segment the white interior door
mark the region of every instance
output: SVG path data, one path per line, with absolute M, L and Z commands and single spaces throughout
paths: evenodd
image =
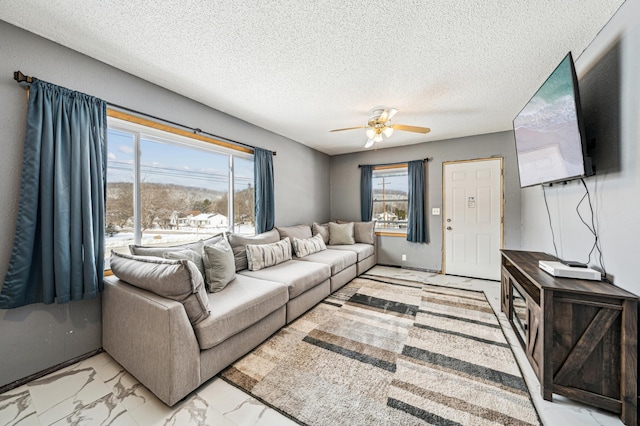
M 502 159 L 487 159 L 459 162 L 443 163 L 444 202 L 444 272 L 448 274 L 495 280 L 500 280 L 500 250 L 502 246 L 502 196 Z

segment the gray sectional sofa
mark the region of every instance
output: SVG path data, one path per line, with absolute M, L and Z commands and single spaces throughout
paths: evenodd
M 213 376 L 250 351 L 270 336 L 376 263 L 376 241 L 372 223 L 359 224 L 359 233 L 354 232 L 350 244 L 318 244 L 327 248 L 301 257 L 295 255 L 274 265 L 252 270 L 251 258 L 246 258 L 250 249 L 275 246 L 286 248 L 284 241 L 290 241 L 293 250 L 310 242 L 317 246 L 320 239 L 333 243 L 327 225 L 283 227 L 252 237 L 231 234 L 225 237 L 233 251 L 235 278 L 215 293 L 204 292 L 204 280 L 191 261 L 161 259 L 164 253 L 173 249 L 193 248 L 194 244 L 175 248 L 151 249 L 133 246 L 131 250 L 133 255 L 112 263 L 121 274 L 105 277 L 103 298 L 103 348 L 118 362 L 165 403 L 172 406 Z M 162 294 L 157 288 L 174 278 L 187 291 Z M 124 269 L 121 262 L 143 262 L 132 272 Z M 140 270 L 149 270 L 153 278 L 141 277 Z M 200 299 L 206 294 L 205 307 Z

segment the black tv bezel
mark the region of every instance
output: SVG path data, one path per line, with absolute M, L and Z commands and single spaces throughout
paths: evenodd
M 518 176 L 521 189 L 535 186 L 562 182 L 566 182 L 591 176 L 595 174 L 591 162 L 590 158 L 587 153 L 587 147 L 584 123 L 582 112 L 580 97 L 580 92 L 578 84 L 578 80 L 572 53 L 568 52 L 563 58 L 525 104 L 512 121 L 516 154 L 516 159 L 518 166 Z M 520 173 L 518 150 L 518 145 L 516 133 L 515 121 L 523 111 L 537 95 L 542 87 L 544 87 L 553 74 L 568 56 L 569 60 L 573 87 L 574 100 L 576 113 L 576 118 L 580 139 L 582 154 L 582 160 L 584 173 L 579 175 L 575 175 L 553 180 L 547 180 L 523 186 Z

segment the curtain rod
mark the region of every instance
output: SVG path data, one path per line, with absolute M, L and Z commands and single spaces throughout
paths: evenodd
M 113 103 L 107 102 L 108 106 L 112 107 L 160 121 L 192 131 L 195 134 L 205 135 L 252 149 L 255 149 L 256 147 L 245 143 L 219 136 L 209 132 L 204 131 L 198 128 L 191 127 L 165 119 L 142 112 L 126 107 L 121 106 Z M 23 86 L 33 83 L 37 78 L 25 75 L 20 71 L 14 71 L 14 80 Z M 276 151 L 272 151 L 273 155 L 277 155 Z
M 408 161 L 402 161 L 398 162 L 389 163 L 373 164 L 369 165 L 374 167 L 379 166 L 389 166 L 399 164 L 404 164 L 410 162 Z M 429 158 L 425 158 L 421 160 L 424 162 L 427 162 L 432 160 Z M 359 169 L 360 168 L 367 165 L 358 165 Z

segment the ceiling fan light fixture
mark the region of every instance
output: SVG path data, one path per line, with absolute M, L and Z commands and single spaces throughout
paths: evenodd
M 382 135 L 383 134 L 379 133 L 377 134 L 376 134 L 374 138 L 373 137 L 374 142 L 381 142 L 383 140 Z
M 376 133 L 374 128 L 370 128 L 366 130 L 366 134 L 369 139 L 373 139 L 375 137 Z
M 394 129 L 391 127 L 385 127 L 383 131 L 382 131 L 386 137 L 390 137 L 393 133 Z

